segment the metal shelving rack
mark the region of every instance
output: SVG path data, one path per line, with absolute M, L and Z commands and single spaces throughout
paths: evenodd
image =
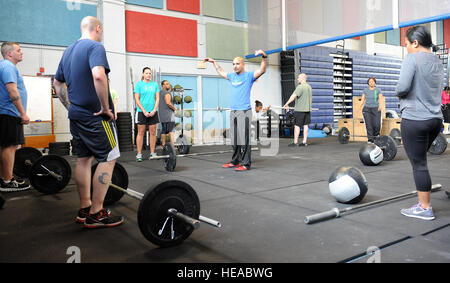
M 352 76 L 352 61 L 349 57 L 348 53 L 344 52 L 344 44 L 339 44 L 335 47 L 338 49 L 336 53 L 330 53 L 329 55 L 333 57 L 333 78 L 334 106 L 334 122 L 337 123 L 339 119 L 346 118 L 351 118 L 353 114 L 352 107 L 353 109 L 352 102 Z

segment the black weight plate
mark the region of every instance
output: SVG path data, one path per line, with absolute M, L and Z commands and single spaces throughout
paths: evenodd
M 384 135 L 376 138 L 375 137 L 374 144 L 375 144 L 383 150 L 383 160 L 388 161 L 390 161 L 394 159 L 397 153 L 397 145 L 393 138 L 389 136 Z
M 116 162 L 111 180 L 112 183 L 126 190 L 127 190 L 129 180 L 128 175 L 124 167 L 120 163 Z M 111 205 L 119 201 L 123 197 L 124 193 L 111 187 L 109 187 L 106 195 L 104 201 L 105 206 Z M 92 178 L 99 163 L 93 165 L 91 169 Z M 93 191 L 93 184 L 91 180 L 91 198 Z
M 399 129 L 395 128 L 393 128 L 390 133 L 389 135 L 393 138 L 397 145 L 400 145 L 401 143 L 401 133 Z
M 328 136 L 332 134 L 332 130 L 333 130 L 331 125 L 327 124 L 325 125 L 324 125 L 323 129 L 322 129 L 324 133 L 328 135 Z
M 186 238 L 190 236 L 194 229 L 189 225 L 182 221 L 176 218 L 169 219 L 161 235 L 157 235 L 162 227 L 168 216 L 168 210 L 172 208 L 194 219 L 198 219 L 200 214 L 200 202 L 196 193 L 190 185 L 184 182 L 176 180 L 172 180 L 161 183 L 147 191 L 139 205 L 138 214 L 138 222 L 140 230 L 146 239 L 156 245 L 163 247 L 169 247 L 181 244 Z M 171 230 L 172 219 L 173 219 L 174 238 L 171 237 Z
M 38 191 L 45 194 L 53 194 L 58 192 L 66 187 L 71 178 L 71 167 L 67 160 L 59 156 L 50 154 L 46 156 L 43 156 L 36 161 L 31 168 L 29 180 L 31 185 Z M 63 180 L 59 180 L 51 175 L 45 168 L 61 176 Z
M 179 154 L 188 154 L 191 148 L 191 144 L 190 144 L 185 136 L 179 136 L 176 141 L 175 144 L 177 145 L 177 149 Z
M 433 142 L 429 149 L 429 153 L 433 154 L 434 155 L 441 155 L 447 148 L 447 140 L 445 135 L 441 132 L 442 133 L 439 133 L 435 140 Z
M 15 160 L 14 164 L 13 173 L 19 177 L 24 178 L 28 178 L 32 164 L 41 157 L 42 157 L 42 153 L 37 149 L 30 147 L 24 147 L 17 150 L 16 149 L 15 156 Z M 27 165 L 27 160 L 32 163 Z
M 174 148 L 170 143 L 166 143 L 163 149 L 162 154 L 163 155 L 169 155 L 169 158 L 165 158 L 164 161 L 164 165 L 165 169 L 169 172 L 173 172 L 175 170 L 176 166 L 176 153 Z
M 339 130 L 338 139 L 341 144 L 346 144 L 348 143 L 350 138 L 350 134 L 349 130 L 345 127 L 343 127 Z

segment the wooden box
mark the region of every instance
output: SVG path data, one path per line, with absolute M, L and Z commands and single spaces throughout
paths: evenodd
M 354 134 L 352 135 L 350 140 L 353 141 L 359 141 L 366 142 L 368 141 L 367 137 L 367 133 L 365 124 L 363 119 L 354 119 L 353 126 L 354 130 Z
M 352 134 L 353 136 L 353 119 L 350 118 L 346 119 L 343 118 L 338 120 L 338 130 L 339 130 L 344 127 L 346 127 L 349 131 L 351 136 Z
M 389 135 L 392 129 L 396 128 L 397 129 L 401 130 L 401 118 L 384 118 L 386 119 L 382 119 L 382 125 L 380 133 L 380 135 Z
M 361 109 L 362 101 L 362 96 L 354 96 L 353 99 L 353 118 L 358 119 L 363 119 L 362 108 Z M 386 105 L 384 96 L 380 96 L 379 98 L 379 102 L 382 109 L 382 114 L 381 112 L 382 117 L 386 117 L 385 105 Z

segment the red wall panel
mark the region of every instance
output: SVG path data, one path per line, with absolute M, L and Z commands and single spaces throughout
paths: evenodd
M 443 40 L 446 45 L 447 48 L 450 48 L 450 19 L 445 19 L 443 23 L 443 28 L 444 38 Z
M 197 42 L 197 21 L 191 20 L 131 11 L 126 11 L 126 51 L 133 52 L 155 54 L 194 57 L 198 57 Z
M 167 9 L 170 10 L 179 11 L 199 15 L 200 13 L 200 0 L 167 0 Z

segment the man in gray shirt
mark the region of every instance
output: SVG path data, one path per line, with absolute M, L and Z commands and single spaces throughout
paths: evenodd
M 159 115 L 159 119 L 161 123 L 162 128 L 161 139 L 161 144 L 163 148 L 166 141 L 166 135 L 169 135 L 170 142 L 173 146 L 174 143 L 173 132 L 175 125 L 175 117 L 174 113 L 176 109 L 173 104 L 172 96 L 170 92 L 171 88 L 169 81 L 165 80 L 161 83 L 162 89 L 160 92 L 160 97 L 159 112 L 158 110 Z

